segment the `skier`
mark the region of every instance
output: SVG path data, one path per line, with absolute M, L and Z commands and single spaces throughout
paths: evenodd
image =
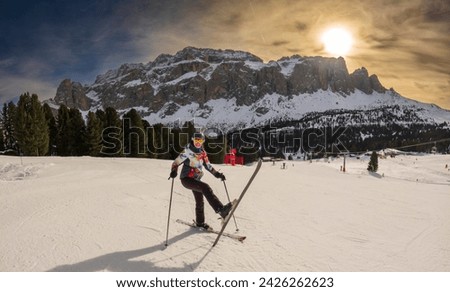
M 232 204 L 230 203 L 223 205 L 214 193 L 209 185 L 201 181 L 203 174 L 202 170 L 203 166 L 212 174 L 223 181 L 225 180 L 224 174 L 216 171 L 210 163 L 206 153 L 202 146 L 205 141 L 205 136 L 201 133 L 194 133 L 194 134 L 190 142 L 174 161 L 171 168 L 170 177 L 174 179 L 177 175 L 177 170 L 179 165 L 183 164 L 180 176 L 181 183 L 187 189 L 192 190 L 196 204 L 196 225 L 205 229 L 210 229 L 209 225 L 205 223 L 204 208 L 204 203 L 203 196 L 205 197 L 215 212 L 219 214 L 222 218 L 226 217 L 232 208 Z

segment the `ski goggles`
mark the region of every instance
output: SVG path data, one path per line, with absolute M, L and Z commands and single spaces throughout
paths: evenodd
M 202 138 L 195 138 L 193 139 L 194 143 L 199 143 L 203 144 L 205 140 Z

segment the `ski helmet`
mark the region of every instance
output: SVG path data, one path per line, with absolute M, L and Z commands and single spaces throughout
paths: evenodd
M 205 140 L 205 137 L 203 133 L 197 132 L 195 133 L 194 133 L 192 137 L 192 141 L 195 147 L 197 148 L 201 148 Z
M 193 134 L 192 139 L 203 139 L 204 141 L 205 137 L 204 134 L 200 132 L 197 132 Z

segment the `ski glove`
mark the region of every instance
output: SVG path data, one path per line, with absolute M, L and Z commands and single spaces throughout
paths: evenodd
M 172 170 L 170 173 L 170 178 L 175 178 L 177 175 L 177 170 Z
M 226 179 L 224 174 L 219 172 L 217 172 L 213 175 L 217 178 L 219 178 L 223 181 L 227 180 Z

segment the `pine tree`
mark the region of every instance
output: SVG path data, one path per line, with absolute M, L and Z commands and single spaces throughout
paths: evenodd
M 157 143 L 157 135 L 158 135 L 154 124 L 148 128 L 147 129 L 147 136 L 148 140 L 147 145 L 149 156 L 151 158 L 158 158 L 157 155 L 157 150 L 159 145 Z
M 80 156 L 86 154 L 86 146 L 85 142 L 86 132 L 86 128 L 85 123 L 80 111 L 78 109 L 72 108 L 69 111 L 69 116 L 70 120 L 69 127 L 70 139 L 71 151 L 71 155 Z
M 206 136 L 206 140 L 204 144 L 205 151 L 207 152 L 208 156 L 209 159 L 211 163 L 220 164 L 224 162 L 224 158 L 226 153 L 226 147 L 227 143 L 226 136 L 224 135 L 219 135 L 216 137 L 210 137 Z
M 376 152 L 374 150 L 371 155 L 367 170 L 371 172 L 377 172 L 378 168 L 378 156 Z
M 102 129 L 103 127 L 103 125 L 107 124 L 106 123 L 106 114 L 103 110 L 99 109 L 95 112 L 95 114 L 97 118 L 100 122 L 102 125 Z
M 260 154 L 260 139 L 255 129 L 247 129 L 249 130 L 244 130 L 240 132 L 239 136 L 237 139 L 238 141 L 236 146 L 237 150 L 237 155 L 245 157 L 244 158 L 245 163 L 247 163 L 255 161 L 259 158 Z M 283 157 L 284 159 L 284 154 Z
M 47 155 L 49 151 L 49 130 L 47 122 L 44 111 L 40 102 L 37 95 L 33 93 L 32 98 L 32 105 L 31 114 L 33 123 L 32 132 L 34 134 L 34 138 L 36 142 L 36 155 Z
M 117 112 L 114 108 L 108 107 L 105 111 L 105 119 L 103 124 L 102 141 L 103 141 L 102 146 L 101 154 L 108 156 L 122 156 L 123 145 L 122 136 L 122 129 L 121 122 L 119 116 Z
M 98 121 L 100 122 L 101 126 L 101 131 L 100 129 L 101 135 L 101 144 L 99 156 L 100 155 L 102 154 L 102 150 L 104 143 L 103 136 L 103 132 L 105 128 L 106 122 L 106 114 L 104 110 L 98 109 L 95 113 L 96 116 Z
M 4 137 L 3 133 L 4 133 L 3 129 L 3 125 L 1 125 L 0 128 L 0 152 L 6 151 L 5 150 Z
M 179 146 L 182 148 L 179 150 L 183 150 L 183 148 L 190 142 L 193 135 L 196 131 L 195 126 L 191 121 L 189 121 L 185 123 L 181 129 L 181 134 L 179 140 Z
M 27 126 L 27 108 L 29 108 L 29 99 L 30 101 L 29 95 L 22 95 L 19 100 L 13 122 L 14 128 L 14 137 L 16 141 L 18 152 L 22 154 L 25 152 L 22 148 L 25 144 L 25 138 L 27 134 L 26 132 Z
M 69 110 L 66 105 L 61 105 L 58 110 L 57 121 L 57 144 L 56 142 L 57 148 L 57 154 L 61 156 L 67 156 L 71 155 L 71 145 L 70 138 L 71 134 L 69 133 L 70 127 L 70 121 Z
M 170 148 L 169 150 L 171 158 L 174 159 L 183 151 L 186 146 L 190 142 L 191 138 L 196 131 L 194 124 L 188 120 L 182 127 L 175 127 L 170 129 L 170 140 L 169 142 Z
M 3 123 L 3 119 L 1 115 L 0 118 L 0 152 L 3 152 L 5 150 L 4 137 L 4 132 L 3 127 L 4 129 Z
M 148 147 L 150 154 L 150 158 L 165 159 L 172 159 L 170 152 L 170 129 L 159 123 L 154 125 L 148 129 L 147 133 L 149 138 L 148 141 Z
M 147 142 L 143 123 L 141 117 L 135 109 L 131 109 L 130 111 L 126 113 L 123 117 L 123 132 L 124 154 L 128 156 L 135 157 L 142 157 L 146 155 L 146 146 Z
M 17 150 L 17 146 L 16 139 L 14 135 L 14 122 L 17 109 L 16 105 L 12 102 L 9 103 L 4 105 L 2 113 L 2 117 L 4 134 L 4 138 L 5 150 Z
M 17 140 L 18 145 L 21 151 L 24 155 L 37 156 L 47 154 L 48 150 L 49 137 L 46 119 L 37 95 L 26 93 L 21 95 L 18 103 L 16 116 L 15 119 L 15 137 Z
M 149 142 L 151 138 L 150 136 L 149 138 L 151 126 L 148 121 L 143 119 L 142 122 L 145 133 L 145 143 L 146 147 L 145 152 L 146 153 L 145 156 L 150 158 L 152 157 L 150 152 L 149 143 Z
M 58 128 L 57 130 L 56 120 L 53 114 L 52 110 L 49 105 L 45 103 L 43 106 L 43 109 L 47 123 L 49 134 L 49 154 L 54 154 L 52 153 L 56 150 L 57 138 Z
M 86 138 L 86 146 L 87 154 L 91 156 L 98 156 L 101 150 L 102 144 L 102 132 L 103 126 L 101 121 L 94 112 L 89 112 L 87 117 Z
M 171 158 L 171 159 L 175 159 L 183 149 L 180 145 L 180 143 L 183 142 L 179 140 L 186 140 L 182 138 L 184 136 L 180 128 L 179 127 L 175 128 L 171 128 L 170 131 L 170 144 L 171 146 L 169 150 Z

